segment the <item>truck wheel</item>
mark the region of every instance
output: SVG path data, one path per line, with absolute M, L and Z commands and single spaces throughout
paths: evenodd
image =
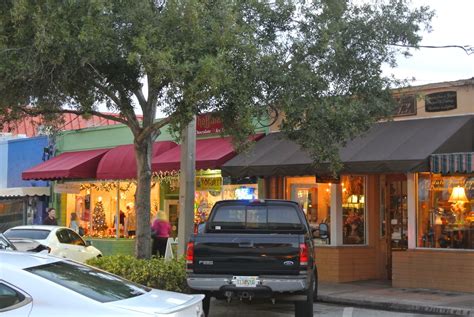
M 209 294 L 205 294 L 205 298 L 203 299 L 202 304 L 204 315 L 206 317 L 209 315 L 210 307 L 210 302 L 211 298 Z
M 299 301 L 295 302 L 295 317 L 313 317 L 313 308 L 314 294 L 315 286 L 316 284 L 314 279 L 313 278 L 312 283 L 306 293 L 306 297 L 307 297 L 305 301 Z
M 318 273 L 316 268 L 314 271 L 314 280 L 313 297 L 313 302 L 315 302 L 317 301 L 318 293 Z

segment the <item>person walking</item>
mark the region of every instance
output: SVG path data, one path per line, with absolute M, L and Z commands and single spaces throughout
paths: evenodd
M 157 216 L 152 225 L 152 239 L 153 237 L 152 246 L 152 255 L 156 255 L 158 252 L 158 256 L 163 257 L 165 256 L 166 248 L 171 229 L 171 226 L 164 213 L 165 212 L 159 212 Z
M 43 225 L 56 225 L 58 224 L 56 218 L 56 210 L 53 208 L 49 208 L 47 212 L 48 216 L 43 220 Z
M 79 233 L 79 225 L 77 221 L 77 214 L 74 212 L 72 213 L 71 214 L 69 228 L 70 228 L 76 232 L 77 233 Z

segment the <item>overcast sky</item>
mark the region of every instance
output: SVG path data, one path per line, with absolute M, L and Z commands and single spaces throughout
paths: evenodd
M 474 77 L 474 54 L 468 55 L 462 50 L 458 48 L 445 48 L 441 49 L 421 48 L 422 49 L 410 51 L 414 55 L 408 58 L 400 57 L 398 60 L 400 65 L 395 69 L 385 68 L 385 74 L 393 74 L 400 79 L 413 78 L 417 79 L 411 84 L 419 85 L 437 82 L 450 81 L 462 79 L 466 79 Z M 423 33 L 423 39 L 420 45 L 469 45 L 474 48 L 474 0 L 411 0 L 414 6 L 427 5 L 435 10 L 435 16 L 432 21 L 432 33 Z
M 465 79 L 474 77 L 474 54 L 468 55 L 462 50 L 458 48 L 420 48 L 419 50 L 411 49 L 412 56 L 407 58 L 401 55 L 398 59 L 398 67 L 393 69 L 385 66 L 384 71 L 384 75 L 394 74 L 397 79 L 409 79 L 413 78 L 416 79 L 410 83 L 413 85 L 420 85 L 432 83 Z M 439 46 L 448 45 L 468 45 L 474 48 L 474 0 L 411 0 L 413 6 L 427 5 L 436 12 L 432 22 L 432 32 L 422 32 L 423 38 L 421 45 Z M 137 113 L 141 113 L 140 109 L 136 109 Z M 159 112 L 158 117 L 164 116 Z

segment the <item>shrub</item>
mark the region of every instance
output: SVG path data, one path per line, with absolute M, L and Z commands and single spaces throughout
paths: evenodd
M 142 259 L 138 259 L 129 255 L 114 255 L 112 256 L 106 256 L 98 258 L 94 258 L 87 261 L 88 264 L 124 278 L 131 281 L 154 288 L 165 290 L 180 292 L 189 292 L 186 282 L 185 263 L 184 258 L 169 260 L 154 257 L 148 260 Z

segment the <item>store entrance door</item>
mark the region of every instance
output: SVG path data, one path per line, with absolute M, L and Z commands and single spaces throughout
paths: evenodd
M 390 281 L 392 278 L 392 258 L 393 252 L 405 251 L 408 247 L 407 230 L 408 230 L 407 209 L 407 182 L 406 175 L 402 174 L 395 175 L 387 175 L 385 189 L 386 194 L 385 205 L 385 226 L 387 249 L 387 277 Z
M 177 238 L 178 234 L 179 211 L 179 200 L 165 200 L 165 212 L 168 217 L 171 226 L 171 230 L 170 237 L 175 238 Z

